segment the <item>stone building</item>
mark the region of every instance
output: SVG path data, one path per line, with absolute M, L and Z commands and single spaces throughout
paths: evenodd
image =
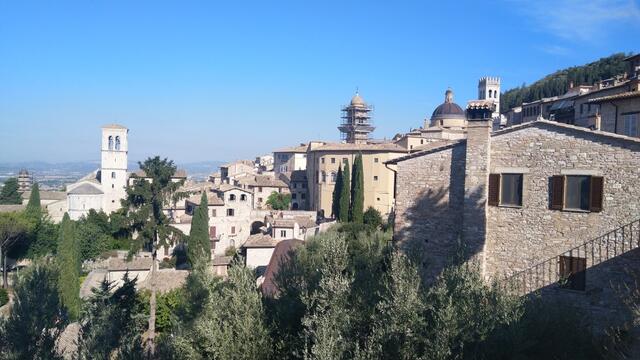
M 246 175 L 244 176 L 236 177 L 233 183 L 236 186 L 249 191 L 253 194 L 253 209 L 266 209 L 267 205 L 266 203 L 268 198 L 273 192 L 280 193 L 289 193 L 289 185 L 273 175 Z
M 225 183 L 233 183 L 233 180 L 241 176 L 245 176 L 251 174 L 256 174 L 257 170 L 254 161 L 248 160 L 239 160 L 220 166 L 220 173 L 221 181 Z
M 522 294 L 542 289 L 548 295 L 570 297 L 574 303 L 588 309 L 602 321 L 620 315 L 621 303 L 611 286 L 628 280 L 622 268 L 639 268 L 640 260 L 637 238 L 640 233 L 640 186 L 636 183 L 640 173 L 640 139 L 544 120 L 535 121 L 491 133 L 491 105 L 475 100 L 468 104 L 468 139 L 447 142 L 386 162 L 397 171 L 394 239 L 403 250 L 422 264 L 421 270 L 424 280 L 429 282 L 457 258 L 475 262 L 486 279 L 508 279 Z
M 273 152 L 274 164 L 274 170 L 276 174 L 289 174 L 292 172 L 297 171 L 306 170 L 306 153 L 308 145 L 306 144 L 301 144 L 296 146 L 279 149 Z
M 296 170 L 291 173 L 289 180 L 289 189 L 291 193 L 291 210 L 307 210 L 308 208 L 307 195 L 308 197 L 308 180 L 306 170 Z

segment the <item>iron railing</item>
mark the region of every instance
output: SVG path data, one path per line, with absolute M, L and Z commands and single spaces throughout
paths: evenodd
M 565 279 L 560 272 L 560 262 L 562 257 L 581 258 L 586 261 L 586 270 L 605 261 L 640 247 L 640 218 L 595 238 L 524 270 L 509 276 L 501 282 L 505 288 L 519 295 L 525 295 L 549 285 L 558 284 Z

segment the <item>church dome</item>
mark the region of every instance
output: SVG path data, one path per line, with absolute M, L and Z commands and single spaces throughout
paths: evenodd
M 450 88 L 445 93 L 445 101 L 434 110 L 431 117 L 431 126 L 444 126 L 442 127 L 457 126 L 462 121 L 463 123 L 466 119 L 466 115 L 463 109 L 453 101 L 453 92 Z
M 356 92 L 356 93 L 351 100 L 350 105 L 355 106 L 365 106 L 366 104 L 362 98 L 360 96 L 358 92 Z

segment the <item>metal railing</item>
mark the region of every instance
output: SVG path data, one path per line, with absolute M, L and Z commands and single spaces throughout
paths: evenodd
M 640 219 L 615 229 L 535 265 L 505 278 L 501 283 L 508 290 L 520 295 L 525 295 L 547 286 L 560 283 L 565 280 L 560 272 L 560 262 L 562 257 L 581 258 L 586 261 L 585 271 L 592 267 L 636 248 L 640 247 Z

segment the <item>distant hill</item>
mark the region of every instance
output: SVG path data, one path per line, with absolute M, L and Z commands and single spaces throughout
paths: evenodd
M 529 102 L 538 100 L 542 98 L 556 96 L 564 94 L 568 89 L 571 82 L 576 86 L 581 85 L 592 85 L 596 82 L 605 79 L 624 73 L 627 69 L 627 64 L 622 60 L 629 55 L 622 53 L 617 53 L 608 57 L 602 58 L 594 62 L 585 65 L 572 67 L 557 71 L 552 74 L 548 75 L 528 86 L 524 84 L 522 86 L 508 90 L 501 95 L 501 101 L 500 108 L 504 112 L 525 102 Z

